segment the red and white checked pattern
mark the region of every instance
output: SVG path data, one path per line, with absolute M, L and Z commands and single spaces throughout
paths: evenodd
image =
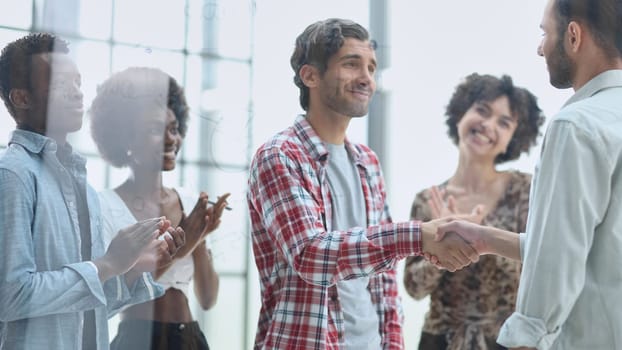
M 258 322 L 255 349 L 338 349 L 343 345 L 344 321 L 336 286 L 336 281 L 365 276 L 370 276 L 369 290 L 378 314 L 383 349 L 403 349 L 402 326 L 402 312 L 399 298 L 395 267 L 398 260 L 407 256 L 421 253 L 420 222 L 392 223 L 386 203 L 386 193 L 382 174 L 377 157 L 368 147 L 345 142 L 349 152 L 354 158 L 360 174 L 366 204 L 368 228 L 352 228 L 347 231 L 330 231 L 332 212 L 329 188 L 326 177 L 327 149 L 304 117 L 299 117 L 293 126 L 278 134 L 258 149 L 251 165 L 249 183 L 248 201 L 252 227 L 253 250 L 260 278 L 262 305 Z

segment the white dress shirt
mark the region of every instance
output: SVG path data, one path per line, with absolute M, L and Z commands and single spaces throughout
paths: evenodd
M 598 75 L 577 91 L 550 123 L 545 138 L 539 163 L 534 173 L 526 235 L 522 236 L 521 253 L 523 263 L 516 312 L 504 323 L 497 342 L 507 347 L 526 346 L 542 349 L 576 349 L 605 350 L 622 349 L 622 70 L 611 70 Z

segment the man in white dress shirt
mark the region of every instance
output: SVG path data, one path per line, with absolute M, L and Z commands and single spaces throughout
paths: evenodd
M 549 0 L 542 21 L 543 38 L 537 53 L 546 59 L 551 84 L 558 88 L 573 88 L 575 93 L 551 121 L 545 137 L 540 160 L 534 173 L 526 234 L 519 236 L 500 230 L 457 221 L 440 228 L 439 237 L 450 231 L 457 232 L 472 243 L 480 254 L 496 254 L 523 260 L 516 312 L 504 323 L 497 341 L 506 347 L 548 349 L 600 349 L 605 350 L 622 349 L 622 0 Z

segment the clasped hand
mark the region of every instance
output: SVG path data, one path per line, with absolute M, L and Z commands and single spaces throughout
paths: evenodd
M 164 220 L 163 224 L 158 233 L 157 239 L 152 240 L 142 253 L 134 266 L 131 270 L 135 272 L 154 272 L 170 264 L 177 253 L 185 244 L 186 240 L 186 236 L 184 230 L 180 227 L 173 228 L 169 220 Z
M 468 224 L 461 224 L 467 228 L 456 231 L 456 222 L 463 222 L 481 223 L 484 217 L 484 206 L 476 205 L 470 214 L 462 214 L 457 212 L 454 196 L 448 195 L 446 204 L 443 200 L 444 193 L 435 186 L 430 191 L 428 202 L 433 220 L 426 222 L 422 224 L 422 234 L 424 257 L 436 266 L 453 272 L 479 260 L 479 256 L 485 252 L 482 243 L 475 229 L 469 230 Z
M 136 223 L 119 231 L 110 243 L 104 256 L 94 261 L 99 271 L 101 279 L 105 280 L 113 276 L 124 274 L 131 270 L 137 273 L 154 271 L 158 266 L 168 263 L 178 250 L 185 242 L 185 237 L 183 229 L 179 228 L 172 229 L 170 222 L 163 217 L 144 220 Z M 159 240 L 160 235 L 164 238 Z

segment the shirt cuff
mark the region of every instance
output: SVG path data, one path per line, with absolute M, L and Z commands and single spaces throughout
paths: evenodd
M 106 298 L 103 285 L 99 278 L 98 274 L 98 270 L 91 261 L 85 261 L 71 264 L 65 266 L 73 270 L 80 275 L 85 282 L 94 297 L 100 301 L 102 305 L 106 305 Z
M 524 233 L 519 233 L 519 242 L 520 258 L 522 263 L 524 260 L 524 256 L 526 240 L 526 234 Z
M 96 274 L 98 275 L 99 272 L 97 266 L 91 261 L 86 261 L 87 264 L 91 266 L 92 266 L 95 271 Z
M 421 221 L 414 220 L 400 223 L 390 224 L 394 227 L 390 226 L 386 228 L 388 232 L 391 232 L 391 237 L 395 237 L 395 249 L 399 258 L 415 255 L 422 255 L 422 244 Z
M 156 282 L 154 280 L 151 273 L 146 272 L 142 274 L 141 278 L 137 279 L 131 289 L 130 292 L 134 300 L 133 303 L 149 301 L 164 295 L 164 290 L 163 286 Z
M 516 311 L 507 319 L 500 330 L 497 343 L 509 348 L 518 347 L 535 347 L 539 350 L 547 350 L 551 348 L 560 333 L 560 327 L 549 333 L 543 320 L 522 315 Z

